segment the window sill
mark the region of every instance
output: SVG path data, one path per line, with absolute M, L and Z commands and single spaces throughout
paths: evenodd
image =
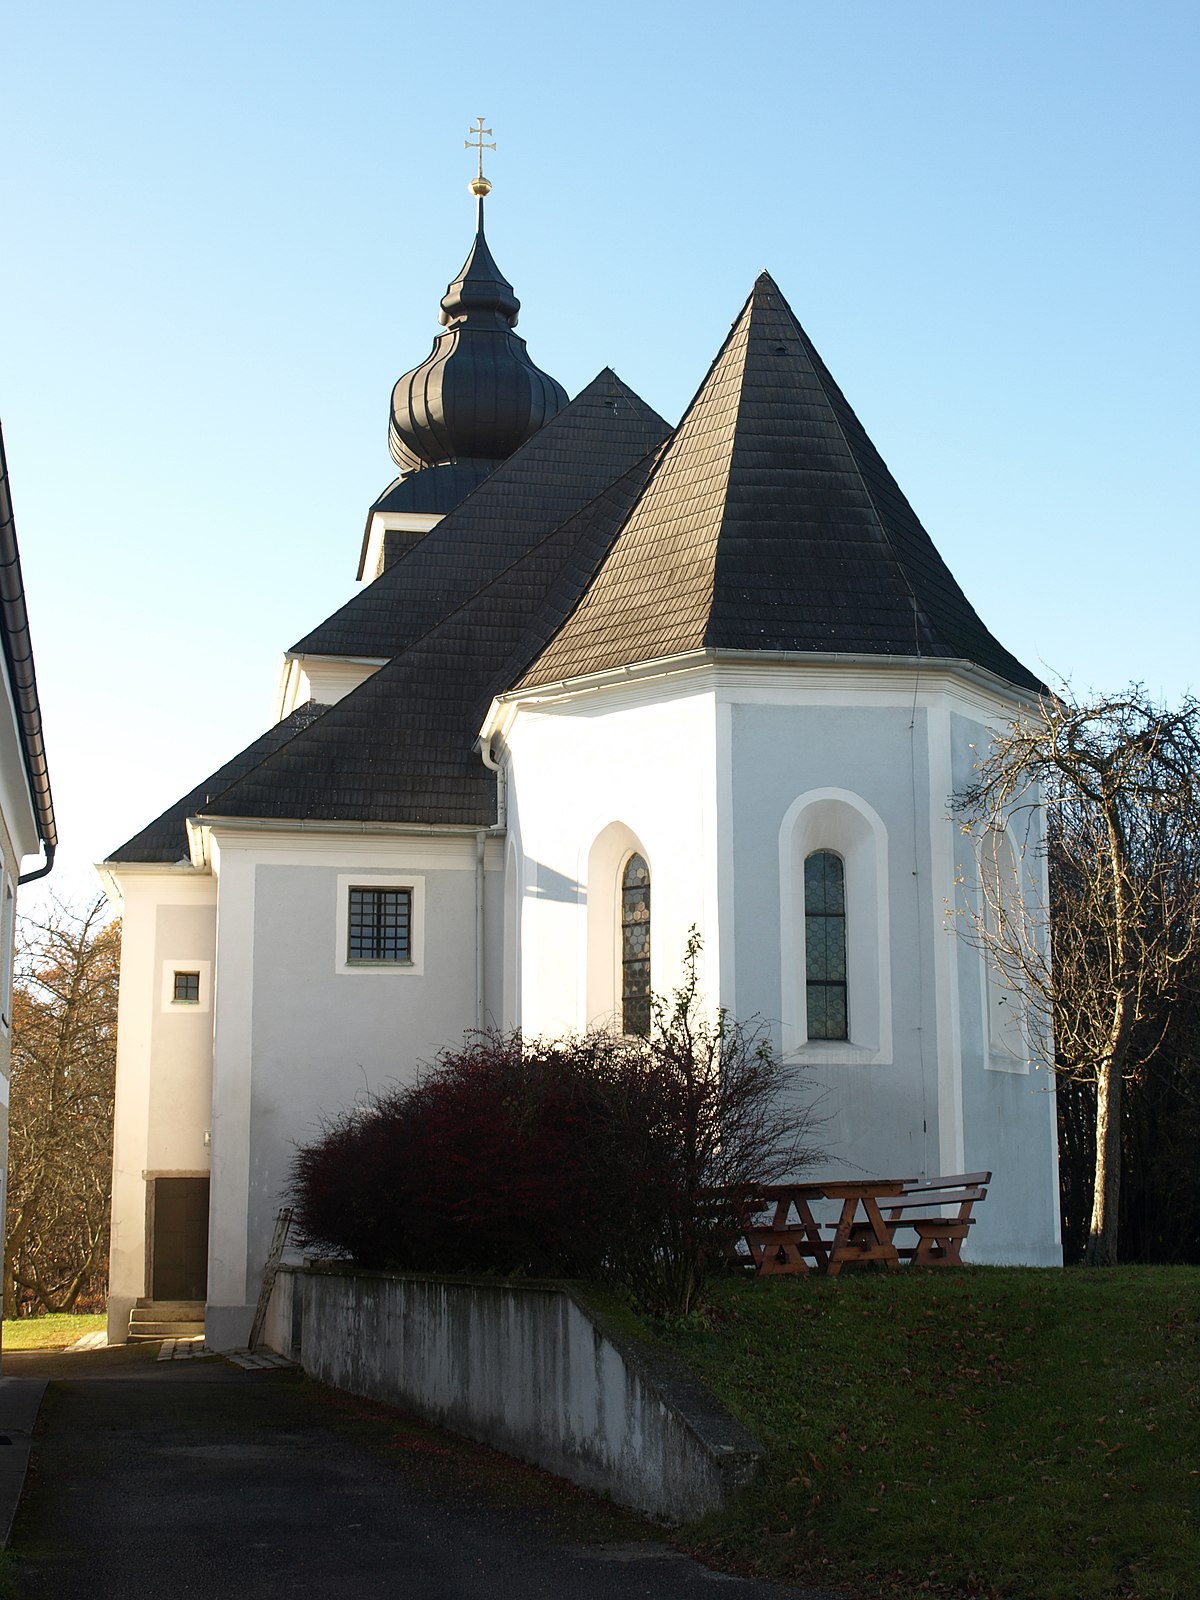
M 1028 1058 L 1012 1054 L 1008 1052 L 991 1049 L 985 1063 L 987 1070 L 1006 1073 L 1012 1075 L 1029 1075 L 1031 1064 Z
M 856 1045 L 852 1041 L 834 1040 L 812 1040 L 805 1043 L 783 1057 L 786 1065 L 853 1065 L 888 1066 L 892 1064 L 891 1056 L 878 1049 Z
M 357 958 L 347 958 L 341 965 L 342 972 L 415 972 L 416 964 L 412 959 L 402 960 Z

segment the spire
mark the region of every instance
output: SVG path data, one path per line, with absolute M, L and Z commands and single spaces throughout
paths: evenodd
M 493 186 L 483 173 L 483 150 L 497 147 L 485 139 L 492 131 L 479 116 L 464 147 L 478 150 L 478 170 L 469 187 L 477 202 L 477 232 L 466 262 L 441 299 L 439 321 L 447 331 L 436 337 L 431 353 L 419 367 L 401 377 L 393 390 L 389 436 L 390 452 L 404 475 L 453 463 L 474 462 L 489 468 L 506 459 L 567 402 L 563 386 L 531 363 L 524 341 L 513 332 L 521 304 L 492 256 L 483 229 L 483 201 Z
M 464 147 L 478 149 L 478 170 L 476 176 L 469 185 L 470 192 L 477 198 L 477 234 L 482 236 L 484 229 L 484 199 L 491 191 L 492 185 L 483 172 L 483 152 L 485 148 L 495 151 L 497 147 L 495 142 L 485 143 L 484 135 L 490 136 L 493 130 L 483 127 L 484 117 L 479 115 L 476 119 L 477 126 L 471 130 L 474 137 L 464 141 Z

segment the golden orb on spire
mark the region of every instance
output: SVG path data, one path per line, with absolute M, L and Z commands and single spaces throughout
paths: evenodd
M 485 143 L 485 136 L 491 135 L 492 129 L 484 127 L 484 118 L 480 116 L 476 118 L 477 126 L 470 130 L 474 137 L 464 142 L 465 148 L 476 150 L 478 155 L 478 169 L 477 174 L 468 187 L 472 195 L 481 200 L 491 192 L 492 184 L 483 174 L 483 149 L 496 150 L 496 143 Z

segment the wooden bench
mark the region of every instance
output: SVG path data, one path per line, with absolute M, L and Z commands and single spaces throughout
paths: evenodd
M 916 1241 L 897 1244 L 898 1256 L 917 1266 L 954 1266 L 962 1264 L 961 1248 L 974 1221 L 972 1212 L 975 1205 L 985 1199 L 991 1171 L 960 1174 L 907 1181 L 901 1195 L 884 1203 L 885 1219 L 894 1243 L 899 1230 L 910 1229 L 916 1233 Z M 948 1217 L 944 1212 L 953 1207 L 958 1209 Z
M 844 1265 L 874 1262 L 893 1269 L 904 1261 L 921 1266 L 961 1266 L 961 1247 L 973 1222 L 972 1207 L 986 1197 L 990 1171 L 921 1179 L 851 1180 L 769 1185 L 743 1191 L 734 1202 L 748 1256 L 732 1256 L 730 1263 L 763 1276 L 781 1274 L 807 1275 L 813 1269 L 835 1277 Z M 810 1203 L 822 1199 L 842 1201 L 842 1215 L 837 1223 L 816 1221 Z M 908 1231 L 916 1235 L 914 1243 L 904 1237 Z M 950 1207 L 958 1208 L 952 1216 L 944 1213 Z M 768 1210 L 771 1219 L 758 1220 Z

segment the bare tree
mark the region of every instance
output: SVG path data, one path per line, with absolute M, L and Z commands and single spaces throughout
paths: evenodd
M 1095 1178 L 1086 1259 L 1091 1265 L 1116 1262 L 1121 1163 L 1122 1083 L 1146 1072 L 1161 1043 L 1161 1023 L 1181 985 L 1194 979 L 1200 947 L 1200 702 L 1189 695 L 1175 712 L 1154 704 L 1136 684 L 1120 696 L 1080 704 L 1065 696 L 1044 696 L 1037 709 L 996 736 L 970 787 L 955 799 L 955 809 L 983 835 L 980 899 L 971 920 L 999 988 L 1021 997 L 1028 1013 L 1027 1038 L 1059 1072 L 1095 1085 Z M 1050 905 L 1029 889 L 1043 874 L 1005 871 L 1004 853 L 1015 837 L 1017 855 L 1030 838 L 1049 856 Z M 1046 833 L 1021 822 L 1041 804 L 1046 812 Z
M 4 1315 L 15 1315 L 19 1297 L 49 1311 L 71 1310 L 84 1290 L 103 1282 L 108 1250 L 120 925 L 104 922 L 106 903 L 102 898 L 80 913 L 57 904 L 43 923 L 21 920 L 14 991 L 8 1204 L 4 1264 Z

